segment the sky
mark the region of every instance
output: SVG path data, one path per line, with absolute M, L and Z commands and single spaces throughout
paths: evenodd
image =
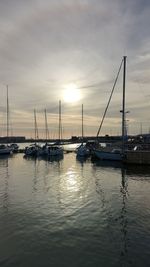
M 126 97 L 126 111 L 130 111 L 126 116 L 129 134 L 137 134 L 150 131 L 150 92 L 149 88 L 150 80 L 150 0 L 39 0 L 0 0 L 0 136 L 4 136 L 6 132 L 6 85 L 8 85 L 9 95 L 10 135 L 19 135 L 29 137 L 34 137 L 34 110 L 35 108 L 40 138 L 44 137 L 45 129 L 44 109 L 46 109 L 50 135 L 51 138 L 58 137 L 58 104 L 61 99 L 63 135 L 67 137 L 74 135 L 81 135 L 81 107 L 83 103 L 84 113 L 84 135 L 96 135 L 104 111 L 123 56 L 127 56 Z M 109 134 L 115 135 L 121 133 L 121 116 L 120 111 L 122 103 L 122 72 L 117 83 L 100 135 Z M 75 102 L 75 96 L 66 101 L 66 90 L 72 90 L 73 86 L 81 95 Z

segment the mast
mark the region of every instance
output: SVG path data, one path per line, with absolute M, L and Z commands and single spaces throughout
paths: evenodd
M 46 140 L 50 137 L 48 136 L 49 134 L 48 129 L 47 116 L 46 109 L 44 110 L 45 114 L 45 132 Z
M 34 108 L 34 125 L 35 137 L 35 141 L 36 139 L 36 112 Z
M 125 147 L 125 93 L 126 77 L 126 58 L 128 57 L 124 56 L 123 59 L 123 92 L 122 107 L 122 153 L 124 153 Z
M 36 114 L 36 110 L 34 108 L 34 121 L 35 135 L 35 143 L 38 138 L 38 130 L 37 125 Z
M 122 66 L 123 62 L 124 59 L 122 59 L 118 72 L 114 83 L 113 87 L 111 91 L 111 94 L 110 94 L 108 102 L 104 112 L 103 115 L 99 128 L 96 136 L 97 140 L 100 133 L 104 120 L 109 106 L 113 93 L 118 79 Z
M 82 145 L 83 143 L 83 135 L 84 137 L 83 128 L 83 103 L 82 106 Z
M 8 93 L 8 84 L 7 87 L 7 142 L 8 144 L 9 134 L 9 106 Z
M 61 100 L 59 100 L 59 142 L 60 144 L 61 134 Z

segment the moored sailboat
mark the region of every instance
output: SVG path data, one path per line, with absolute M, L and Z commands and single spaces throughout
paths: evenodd
M 7 130 L 7 144 L 5 145 L 6 144 L 1 144 L 0 147 L 0 155 L 6 155 L 6 154 L 8 155 L 12 153 L 13 151 L 13 150 L 9 145 L 8 147 L 9 132 L 9 106 L 8 91 L 8 84 L 7 87 L 7 101 L 6 110 L 6 114 L 7 118 L 6 119 L 7 124 L 6 128 L 7 126 L 6 132 Z
M 50 145 L 46 146 L 46 155 L 49 157 L 53 157 L 51 156 L 58 157 L 63 157 L 63 147 L 61 145 L 62 129 L 61 114 L 61 102 L 59 99 L 59 127 L 58 132 L 59 136 L 58 138 L 58 142 L 53 145 Z
M 45 124 L 45 140 L 46 142 L 43 146 L 39 147 L 37 154 L 37 156 L 42 156 L 40 157 L 45 156 L 47 155 L 47 149 L 49 145 L 48 145 L 47 141 L 49 138 L 49 132 L 48 128 L 47 115 L 46 109 L 44 110 Z
M 122 106 L 122 147 L 113 147 L 115 146 L 110 147 L 107 151 L 106 149 L 101 147 L 98 149 L 94 149 L 94 155 L 98 158 L 102 160 L 107 160 L 122 161 L 125 151 L 125 89 L 126 71 L 126 56 L 124 56 L 120 66 L 114 86 L 112 91 L 106 108 L 104 114 L 101 125 L 100 125 L 97 136 L 98 137 L 102 124 L 108 108 L 116 83 L 123 63 L 123 89 Z
M 90 155 L 89 149 L 87 147 L 83 142 L 84 135 L 83 130 L 83 103 L 82 106 L 82 142 L 80 146 L 76 149 L 77 157 L 86 157 Z
M 12 153 L 12 149 L 7 145 L 4 144 L 0 144 L 0 155 L 6 155 L 7 154 L 8 155 Z
M 38 138 L 38 131 L 37 122 L 36 115 L 36 111 L 34 108 L 34 123 L 35 139 L 35 143 L 30 145 L 31 146 L 26 147 L 25 150 L 25 156 L 36 157 L 38 153 L 39 148 L 40 149 L 39 145 L 37 145 L 36 141 Z

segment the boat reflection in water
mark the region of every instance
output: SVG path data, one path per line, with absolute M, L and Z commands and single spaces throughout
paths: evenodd
M 63 160 L 64 156 L 65 155 L 62 154 L 53 156 L 52 155 L 50 156 L 44 155 L 46 156 L 37 157 L 33 157 L 25 155 L 24 154 L 24 159 L 28 160 L 37 161 L 35 160 L 40 161 L 42 160 L 51 162 L 56 161 L 56 162 L 59 161 Z
M 0 155 L 0 165 L 1 173 L 3 173 L 3 189 L 2 187 L 3 191 L 1 195 L 1 189 L 0 191 L 2 203 L 1 204 L 4 209 L 8 210 L 9 202 L 9 171 L 8 158 L 10 157 L 10 153 L 9 155 L 4 154 L 6 155 Z
M 137 166 L 130 164 L 132 165 L 125 165 L 126 172 L 126 176 L 127 175 L 133 178 L 134 177 L 135 179 L 139 179 L 138 178 L 142 180 L 149 180 L 150 182 L 150 166 L 146 166 L 146 167 L 143 165 L 135 165 Z
M 47 160 L 51 162 L 55 161 L 58 162 L 62 160 L 63 160 L 64 156 L 63 154 L 57 154 L 59 155 L 51 156 L 47 157 Z
M 122 179 L 121 182 L 120 191 L 122 195 L 122 205 L 120 215 L 120 221 L 122 237 L 123 242 L 122 243 L 122 247 L 120 255 L 120 260 L 122 264 L 122 265 L 126 263 L 126 258 L 128 254 L 129 239 L 128 228 L 128 222 L 127 211 L 127 207 L 128 189 L 128 178 L 127 180 L 126 172 L 124 168 L 122 168 L 121 171 L 121 175 Z
M 121 162 L 101 160 L 92 160 L 94 170 L 93 175 L 95 181 L 96 191 L 100 198 L 101 204 L 102 213 L 104 213 L 106 218 L 106 223 L 108 230 L 108 234 L 110 242 L 113 243 L 115 238 L 117 238 L 119 244 L 120 242 L 120 247 L 118 247 L 118 256 L 119 266 L 126 266 L 127 262 L 129 262 L 128 251 L 129 244 L 128 221 L 128 213 L 127 204 L 129 195 L 128 192 L 128 177 L 126 174 L 126 170 Z M 120 195 L 116 196 L 116 189 L 113 184 L 112 184 L 114 179 L 114 184 L 118 183 L 118 193 L 120 190 Z M 107 193 L 111 192 L 112 197 Z M 116 178 L 115 178 L 113 174 L 116 174 Z M 105 180 L 102 178 L 105 177 Z M 118 180 L 119 177 L 119 182 Z M 115 204 L 115 209 L 114 207 Z
M 149 203 L 150 198 L 148 184 L 149 172 L 142 175 L 143 170 L 141 167 L 138 174 L 134 174 L 138 170 L 130 167 L 110 162 L 98 161 L 92 162 L 89 160 L 84 161 L 77 160 L 74 153 L 68 153 L 64 154 L 65 160 L 51 161 L 38 158 L 29 158 L 23 159 L 20 153 L 10 158 L 0 159 L 0 215 L 1 219 L 0 228 L 1 235 L 0 244 L 0 249 L 1 263 L 6 261 L 11 263 L 6 264 L 8 267 L 21 265 L 24 260 L 24 266 L 31 266 L 34 261 L 39 266 L 70 266 L 74 260 L 76 266 L 113 266 L 117 267 L 124 266 L 148 267 L 149 257 L 150 246 L 149 239 L 149 216 L 150 212 Z M 57 256 L 63 250 L 63 261 Z
M 97 166 L 98 166 L 106 168 L 116 168 L 114 169 L 118 168 L 116 169 L 120 168 L 119 169 L 123 167 L 123 163 L 120 161 L 113 161 L 105 160 L 101 160 L 97 158 L 93 157 L 94 158 L 91 158 L 92 163 L 96 165 Z
M 138 179 L 138 176 L 140 179 L 140 177 L 145 180 L 145 179 L 150 178 L 150 166 L 138 165 L 130 164 L 126 164 L 122 162 L 117 161 L 101 160 L 93 158 L 92 159 L 92 163 L 97 166 L 110 169 L 119 169 L 123 172 L 124 171 L 126 175 L 130 177 L 135 176 L 135 179 Z
M 76 157 L 76 161 L 81 163 L 82 164 L 88 161 L 89 159 L 89 158 L 77 155 Z
M 150 167 L 146 168 L 141 166 L 125 165 L 120 162 L 114 162 L 97 160 L 93 162 L 94 172 L 93 174 L 97 172 L 95 179 L 96 191 L 100 197 L 102 205 L 103 213 L 107 213 L 107 223 L 109 227 L 108 232 L 112 232 L 112 233 L 120 231 L 119 237 L 117 242 L 120 242 L 120 260 L 119 258 L 120 266 L 127 266 L 131 265 L 135 266 L 134 261 L 130 256 L 130 252 L 133 240 L 137 234 L 136 230 L 138 225 L 142 223 L 141 219 L 135 221 L 136 216 L 139 216 L 139 210 L 141 205 L 143 201 L 143 191 L 145 186 L 145 182 L 150 182 Z M 112 184 L 113 180 L 115 185 L 119 177 L 120 179 L 120 184 L 118 183 L 120 190 L 120 195 L 116 196 L 116 191 L 114 185 Z M 143 211 L 140 210 L 141 216 L 145 216 L 146 208 L 143 207 Z M 108 191 L 112 191 L 111 203 L 108 198 Z M 114 235 L 110 236 L 110 241 L 113 242 Z M 116 205 L 116 210 L 114 214 L 114 204 Z M 143 188 L 140 192 L 140 183 Z M 103 176 L 108 175 L 105 177 L 106 181 L 103 180 Z M 137 205 L 137 211 L 133 209 L 135 209 L 135 205 Z M 147 221 L 145 217 L 145 223 L 147 226 Z M 117 177 L 115 179 L 114 173 Z M 131 234 L 133 230 L 134 234 Z M 106 183 L 108 185 L 106 188 Z M 135 227 L 135 229 L 132 228 Z

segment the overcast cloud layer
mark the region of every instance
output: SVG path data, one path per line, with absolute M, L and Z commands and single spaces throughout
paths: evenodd
M 149 88 L 150 80 L 150 2 L 146 0 L 136 0 L 132 1 L 126 0 L 59 0 L 6 0 L 0 2 L 0 123 L 1 127 L 0 136 L 5 134 L 6 85 L 9 84 L 9 97 L 13 134 L 20 135 L 32 136 L 33 128 L 33 108 L 37 109 L 37 118 L 41 132 L 44 127 L 44 115 L 43 110 L 47 108 L 49 124 L 54 134 L 58 120 L 58 101 L 63 98 L 63 89 L 66 84 L 76 83 L 82 94 L 82 99 L 75 104 L 62 103 L 64 133 L 68 136 L 80 133 L 81 102 L 84 104 L 85 122 L 85 134 L 96 134 L 102 116 L 122 58 L 126 54 L 128 58 L 127 67 L 126 106 L 130 112 L 128 116 L 129 122 L 129 129 L 131 133 L 139 132 L 140 125 L 143 124 L 143 131 L 148 132 L 150 127 L 150 92 Z M 122 91 L 122 82 L 121 78 L 116 88 L 102 133 L 120 134 L 120 115 Z

